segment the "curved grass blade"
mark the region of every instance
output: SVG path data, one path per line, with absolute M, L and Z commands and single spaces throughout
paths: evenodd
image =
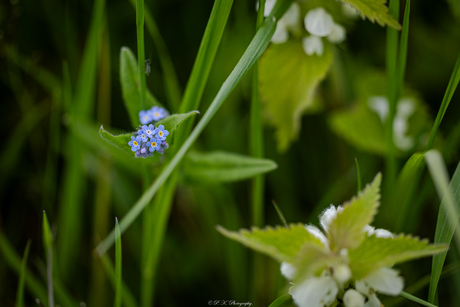
M 16 307 L 23 307 L 24 295 L 24 287 L 26 275 L 27 262 L 31 243 L 31 240 L 29 239 L 26 245 L 26 246 L 22 260 L 20 270 L 18 286 L 17 294 L 16 299 Z
M 268 306 L 271 307 L 291 307 L 295 306 L 293 302 L 292 296 L 288 293 L 279 297 Z
M 433 125 L 429 140 L 425 149 L 427 151 L 432 148 L 433 143 L 436 135 L 437 130 L 449 105 L 453 95 L 455 92 L 457 87 L 460 80 L 460 54 L 459 54 L 450 79 L 445 93 L 439 110 L 437 116 Z
M 123 288 L 122 287 L 122 253 L 121 238 L 121 234 L 119 225 L 118 220 L 119 219 L 115 218 L 116 223 L 115 230 L 115 249 L 116 247 L 115 266 L 116 283 L 115 292 L 115 298 L 114 307 L 121 307 L 122 299 Z
M 433 307 L 437 307 L 436 305 L 432 304 L 421 299 L 410 294 L 406 292 L 402 291 L 400 295 L 405 298 L 422 305 L 424 306 Z
M 46 256 L 47 262 L 47 276 L 48 294 L 49 306 L 54 307 L 53 283 L 53 275 L 52 270 L 53 258 L 52 235 L 50 227 L 45 211 L 43 211 L 43 223 L 42 227 L 43 241 L 44 251 Z
M 451 240 L 455 234 L 457 248 L 460 249 L 460 236 L 459 232 L 454 230 L 458 227 L 458 219 L 460 215 L 460 163 L 459 163 L 453 176 L 450 185 L 447 170 L 442 157 L 438 151 L 434 150 L 430 150 L 425 154 L 425 158 L 439 197 L 441 200 L 436 227 L 434 243 L 440 243 L 451 244 Z M 437 287 L 445 260 L 447 252 L 433 256 L 432 269 L 432 273 L 430 283 L 428 302 L 434 302 Z
M 168 178 L 201 133 L 225 100 L 241 79 L 260 56 L 267 47 L 275 29 L 275 22 L 271 19 L 267 19 L 264 24 L 259 30 L 236 66 L 222 86 L 215 98 L 199 123 L 171 161 L 163 170 L 157 178 L 145 192 L 123 219 L 120 223 L 121 233 L 136 219 L 158 190 Z M 113 244 L 113 232 L 104 241 L 100 243 L 96 249 L 97 255 L 103 255 Z M 281 15 L 284 11 L 277 10 Z M 283 4 L 287 1 L 281 3 Z

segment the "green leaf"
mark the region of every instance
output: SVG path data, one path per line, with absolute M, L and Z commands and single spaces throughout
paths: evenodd
M 329 45 L 325 46 L 324 54 L 320 56 L 315 55 L 311 56 L 306 55 L 300 42 L 287 42 L 283 44 L 272 44 L 267 50 L 261 58 L 259 62 L 259 79 L 261 100 L 264 104 L 264 110 L 270 122 L 276 129 L 276 138 L 278 142 L 278 149 L 284 152 L 288 148 L 291 142 L 295 140 L 300 130 L 301 117 L 305 110 L 312 106 L 315 91 L 320 81 L 324 79 L 329 68 L 332 63 L 333 55 Z
M 373 22 L 377 21 L 378 24 L 382 26 L 387 25 L 399 30 L 402 28 L 397 21 L 388 13 L 389 11 L 387 6 L 385 6 L 386 0 L 343 0 L 343 2 L 347 3 L 354 7 L 361 15 L 363 18 L 366 17 Z
M 374 235 L 370 236 L 366 235 L 364 240 L 358 248 L 349 251 L 350 266 L 354 279 L 358 280 L 363 278 L 371 272 L 383 267 L 390 267 L 398 263 L 439 253 L 447 250 L 448 246 L 444 244 L 430 244 L 425 240 L 421 241 L 417 238 L 401 235 L 394 238 L 378 238 Z
M 292 296 L 288 293 L 285 294 L 279 297 L 268 306 L 270 307 L 292 307 L 296 306 L 293 301 Z
M 43 243 L 44 247 L 45 255 L 48 255 L 48 251 L 49 251 L 52 245 L 52 236 L 49 223 L 46 214 L 44 210 L 43 212 L 43 223 L 42 227 Z
M 299 223 L 300 224 L 290 224 L 289 228 L 278 226 L 274 228 L 268 226 L 262 230 L 256 227 L 252 227 L 251 231 L 243 229 L 238 232 L 229 231 L 220 226 L 217 226 L 217 230 L 222 234 L 229 238 L 239 242 L 248 247 L 272 257 L 281 262 L 284 261 L 292 263 L 293 260 L 303 245 L 308 242 L 318 246 L 324 249 L 322 243 L 315 237 L 306 230 L 304 225 Z
M 200 113 L 196 110 L 187 113 L 175 114 L 173 114 L 157 122 L 155 125 L 157 127 L 160 125 L 164 125 L 166 130 L 168 130 L 169 134 L 167 138 L 167 142 L 171 145 L 174 143 L 175 135 L 177 130 L 182 123 L 186 120 Z
M 364 226 L 371 223 L 379 205 L 380 194 L 379 191 L 381 180 L 381 175 L 377 173 L 377 175 L 371 184 L 367 185 L 366 187 L 359 195 L 343 205 L 343 211 L 337 213 L 337 217 L 331 221 L 328 231 L 328 235 L 331 251 L 339 251 L 343 248 L 352 249 L 358 246 L 364 238 L 365 234 L 363 230 Z
M 460 214 L 460 162 L 458 165 L 453 176 L 450 185 L 446 167 L 440 153 L 435 150 L 430 150 L 425 155 L 425 159 L 440 199 L 442 199 L 437 220 L 434 243 L 441 243 L 450 244 L 455 232 L 456 236 L 457 249 L 460 245 L 460 236 L 454 231 L 458 226 L 458 221 Z M 435 294 L 445 260 L 447 252 L 446 252 L 433 257 L 429 294 L 429 301 L 434 302 Z
M 24 298 L 24 290 L 26 275 L 27 263 L 31 242 L 30 238 L 26 245 L 22 260 L 21 265 L 19 276 L 18 288 L 16 298 L 16 307 L 22 307 L 25 305 L 23 304 Z
M 99 130 L 99 135 L 110 144 L 122 151 L 133 156 L 134 155 L 130 148 L 128 144 L 131 139 L 132 133 L 121 134 L 116 136 L 112 134 L 107 131 L 101 126 Z
M 337 263 L 341 258 L 340 254 L 335 253 L 331 253 L 321 246 L 307 242 L 302 246 L 300 250 L 297 254 L 294 261 L 294 265 L 297 269 L 295 278 L 294 283 L 303 281 L 307 276 L 320 275 L 323 270 L 328 267 L 330 263 Z
M 382 155 L 386 154 L 387 148 L 385 141 L 385 135 L 383 126 L 380 121 L 379 116 L 366 108 L 360 107 L 356 107 L 350 110 L 342 110 L 332 113 L 329 119 L 330 124 L 335 133 L 339 135 L 359 149 Z
M 115 267 L 116 282 L 115 293 L 115 301 L 114 306 L 117 307 L 121 307 L 122 299 L 123 288 L 122 287 L 122 253 L 121 234 L 118 220 L 116 217 L 115 234 L 115 247 L 116 251 L 115 262 L 116 262 Z
M 131 120 L 133 127 L 137 127 L 140 123 L 138 114 L 142 110 L 139 78 L 138 67 L 136 58 L 132 52 L 128 47 L 122 47 L 120 54 L 120 79 L 123 98 Z M 146 105 L 147 109 L 155 106 L 163 107 L 150 92 L 148 89 L 146 92 Z
M 260 159 L 232 153 L 216 151 L 218 152 L 204 153 L 191 152 L 187 154 L 183 163 L 183 175 L 186 182 L 197 183 L 209 183 L 228 182 L 242 180 L 250 178 L 256 175 L 268 172 L 277 168 L 277 164 L 273 161 L 268 159 Z

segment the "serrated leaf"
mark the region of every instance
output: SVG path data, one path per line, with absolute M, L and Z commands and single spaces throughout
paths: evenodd
M 183 164 L 183 173 L 184 181 L 192 183 L 208 183 L 229 182 L 247 179 L 260 174 L 268 172 L 277 168 L 277 164 L 273 161 L 268 159 L 260 159 L 228 152 L 216 151 L 217 152 L 205 153 L 191 152 L 186 155 Z
M 259 62 L 259 80 L 261 100 L 264 104 L 264 110 L 270 123 L 276 128 L 275 132 L 279 150 L 284 151 L 288 148 L 291 142 L 295 140 L 300 130 L 301 117 L 305 110 L 311 107 L 315 90 L 319 83 L 325 76 L 332 62 L 333 54 L 327 44 L 325 47 L 324 53 L 321 57 L 316 55 L 310 56 L 306 55 L 300 42 L 287 42 L 283 44 L 272 44 L 266 51 Z
M 371 236 L 366 236 L 359 247 L 353 250 L 349 250 L 349 264 L 352 271 L 353 277 L 356 280 L 363 278 L 371 272 L 383 267 L 390 267 L 398 263 L 431 255 L 440 253 L 447 250 L 449 246 L 442 244 L 434 245 L 425 240 L 421 241 L 417 238 L 402 235 L 395 238 L 377 238 L 375 235 Z
M 377 115 L 370 110 L 360 107 L 349 110 L 342 110 L 334 112 L 328 120 L 333 131 L 358 148 L 364 150 L 381 155 L 385 155 L 387 151 L 387 146 L 385 140 L 385 134 L 384 129 Z
M 243 229 L 238 232 L 229 231 L 221 226 L 217 226 L 217 230 L 222 234 L 229 238 L 239 242 L 248 247 L 272 257 L 281 262 L 283 261 L 292 262 L 294 258 L 304 243 L 309 242 L 321 247 L 323 246 L 321 242 L 306 230 L 304 224 L 290 224 L 289 229 L 279 226 L 275 228 L 267 227 L 262 230 L 256 227 L 254 227 L 250 230 Z
M 122 47 L 120 54 L 120 79 L 123 98 L 131 120 L 133 127 L 137 127 L 140 123 L 138 114 L 143 109 L 141 104 L 140 91 L 140 86 L 138 68 L 136 57 L 128 47 Z M 146 95 L 146 110 L 156 105 L 156 106 L 163 107 L 150 92 L 147 88 Z
M 387 25 L 399 30 L 401 29 L 400 24 L 389 14 L 389 10 L 387 6 L 385 6 L 386 0 L 343 0 L 343 2 L 347 3 L 354 7 L 361 15 L 363 18 L 366 17 L 373 22 L 377 21 L 378 24 L 382 26 Z
M 364 226 L 371 223 L 379 205 L 380 194 L 379 192 L 381 180 L 381 175 L 379 172 L 371 184 L 367 185 L 365 189 L 355 198 L 353 198 L 347 203 L 343 204 L 343 211 L 337 213 L 337 217 L 333 219 L 328 229 L 328 238 L 331 250 L 332 251 L 339 251 L 344 248 L 352 249 L 358 246 L 364 238 L 365 234 L 363 231 Z
M 187 113 L 173 114 L 157 122 L 155 125 L 157 127 L 160 125 L 164 125 L 165 129 L 169 131 L 169 135 L 168 136 L 167 141 L 171 146 L 174 142 L 174 140 L 175 134 L 180 125 L 186 120 L 191 117 L 200 113 L 196 110 Z

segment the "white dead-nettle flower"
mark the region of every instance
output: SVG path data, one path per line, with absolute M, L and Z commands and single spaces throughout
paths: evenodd
M 399 276 L 397 271 L 389 268 L 381 268 L 369 274 L 364 278 L 355 282 L 355 286 L 356 290 L 344 288 L 349 282 L 353 278 L 351 270 L 347 263 L 348 261 L 348 251 L 344 248 L 340 253 L 341 259 L 336 264 L 332 264 L 330 269 L 325 269 L 320 276 L 311 276 L 299 283 L 293 284 L 289 291 L 296 305 L 300 307 L 318 307 L 329 306 L 335 302 L 336 298 L 339 293 L 344 293 L 343 300 L 346 307 L 380 307 L 380 302 L 375 293 L 378 292 L 389 295 L 397 295 L 402 291 L 403 285 L 403 279 Z M 321 241 L 326 252 L 330 252 L 328 240 L 326 236 L 330 224 L 344 209 L 340 206 L 336 207 L 332 205 L 320 215 L 320 223 L 325 233 L 316 227 L 311 225 L 306 225 L 306 230 Z M 367 224 L 362 230 L 369 235 L 374 235 L 380 238 L 393 238 L 392 233 L 384 229 L 377 229 Z M 292 264 L 285 262 L 284 261 L 281 265 L 281 273 L 289 280 L 294 280 L 297 270 Z
M 332 17 L 323 7 L 319 7 L 309 11 L 306 15 L 304 19 L 305 29 L 306 27 L 307 31 L 313 35 L 320 37 L 325 37 L 331 34 L 334 26 L 334 22 Z
M 289 37 L 289 31 L 295 32 L 299 30 L 300 26 L 300 8 L 298 4 L 294 2 L 280 20 L 278 21 L 274 35 L 272 37 L 271 42 L 277 44 L 285 43 Z
M 320 37 L 312 35 L 311 36 L 305 37 L 302 40 L 302 44 L 304 51 L 307 55 L 311 55 L 316 54 L 320 57 L 322 55 L 324 50 L 324 46 L 322 41 Z
M 344 27 L 338 24 L 334 24 L 334 26 L 331 33 L 327 36 L 327 38 L 331 43 L 336 44 L 342 43 L 345 40 L 346 36 L 346 31 Z
M 407 135 L 409 124 L 408 120 L 412 115 L 415 111 L 415 104 L 413 100 L 409 98 L 404 98 L 398 101 L 397 107 L 397 111 L 395 117 L 393 121 L 393 136 L 394 144 L 400 149 L 404 151 L 411 149 L 414 145 L 414 141 L 412 137 Z M 368 103 L 369 108 L 379 115 L 379 116 L 383 124 L 385 122 L 388 116 L 389 112 L 389 103 L 387 98 L 383 96 L 374 96 L 369 98 Z

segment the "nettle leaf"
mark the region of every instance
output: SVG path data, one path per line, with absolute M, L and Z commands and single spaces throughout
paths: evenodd
M 228 152 L 216 151 L 218 152 L 205 153 L 191 152 L 186 155 L 183 164 L 183 175 L 184 181 L 191 183 L 209 183 L 228 182 L 242 180 L 250 178 L 256 175 L 268 172 L 277 168 L 277 164 L 273 161 L 268 159 L 260 159 Z
M 132 52 L 128 47 L 122 47 L 120 54 L 120 79 L 123 98 L 131 120 L 133 127 L 137 127 L 140 123 L 138 114 L 142 109 L 140 94 L 140 83 L 139 78 L 138 63 L 136 58 Z M 163 107 L 150 92 L 147 88 L 146 95 L 146 109 L 156 106 Z
M 343 205 L 343 211 L 337 213 L 337 217 L 329 224 L 328 235 L 331 251 L 339 251 L 344 248 L 352 249 L 358 246 L 365 237 L 364 226 L 371 223 L 379 205 L 380 194 L 379 192 L 381 180 L 381 175 L 379 172 L 371 184 L 367 185 L 365 189 L 359 193 L 359 195 Z
M 283 44 L 272 44 L 265 52 L 261 58 L 259 63 L 259 80 L 261 99 L 264 104 L 264 109 L 269 121 L 276 129 L 276 138 L 278 142 L 278 148 L 281 152 L 287 150 L 291 142 L 295 140 L 300 130 L 301 117 L 305 110 L 312 106 L 315 91 L 320 81 L 324 79 L 329 68 L 332 63 L 333 56 L 331 48 L 327 43 L 322 56 L 313 55 L 311 56 L 306 55 L 300 42 L 292 42 L 290 41 Z
M 297 269 L 296 278 L 295 276 L 294 282 L 300 282 L 308 276 L 316 275 L 320 275 L 323 270 L 328 267 L 330 263 L 337 263 L 341 259 L 340 255 L 326 251 L 323 246 L 321 246 L 308 242 L 302 245 L 300 250 L 297 254 L 294 260 L 294 265 Z
M 384 128 L 377 114 L 366 108 L 360 106 L 349 110 L 336 111 L 329 118 L 330 125 L 334 132 L 342 137 L 350 143 L 362 150 L 368 151 L 376 154 L 383 155 L 387 154 L 387 145 L 386 145 Z
M 261 229 L 254 227 L 250 230 L 243 229 L 238 232 L 229 231 L 221 226 L 217 226 L 217 230 L 222 234 L 229 238 L 239 242 L 248 247 L 272 257 L 281 262 L 284 261 L 292 263 L 293 260 L 301 248 L 304 243 L 309 242 L 314 245 L 317 245 L 324 249 L 322 243 L 315 237 L 306 230 L 304 224 L 290 224 L 288 228 L 277 226 L 276 228 L 268 227 Z
M 343 2 L 347 3 L 354 7 L 361 15 L 363 18 L 366 17 L 373 22 L 377 21 L 378 24 L 382 26 L 387 25 L 399 30 L 401 29 L 401 25 L 389 14 L 389 10 L 387 6 L 385 6 L 386 0 L 343 0 Z
M 167 139 L 167 141 L 171 146 L 174 142 L 174 137 L 177 130 L 182 123 L 189 118 L 198 114 L 199 114 L 199 111 L 195 110 L 187 113 L 173 114 L 155 123 L 156 128 L 160 125 L 164 125 L 165 129 L 169 131 L 169 135 Z
M 353 250 L 349 250 L 349 263 L 354 279 L 358 280 L 363 278 L 371 272 L 383 267 L 390 267 L 396 264 L 410 260 L 440 253 L 448 250 L 448 245 L 442 244 L 428 244 L 427 240 L 420 240 L 414 237 L 401 235 L 395 238 L 378 238 L 374 235 L 370 236 L 367 235 L 359 247 Z

